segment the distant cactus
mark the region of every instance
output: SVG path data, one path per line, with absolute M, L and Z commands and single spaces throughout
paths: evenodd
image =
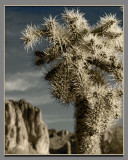
M 35 51 L 35 66 L 41 66 L 45 63 L 50 63 L 52 67 L 45 76 L 45 79 L 49 81 L 52 87 L 52 94 L 57 98 L 64 104 L 74 102 L 75 110 L 76 125 L 75 129 L 77 138 L 77 153 L 82 154 L 100 154 L 100 136 L 110 127 L 112 122 L 117 119 L 121 116 L 121 97 L 123 93 L 121 84 L 123 77 L 123 65 L 122 61 L 123 45 L 123 32 L 115 15 L 107 15 L 99 19 L 101 20 L 93 27 L 89 26 L 86 19 L 84 18 L 84 14 L 80 13 L 79 10 L 66 10 L 62 15 L 64 20 L 64 24 L 60 24 L 56 19 L 51 17 L 48 19 L 45 18 L 45 21 L 43 29 L 39 29 L 38 27 L 34 26 L 28 26 L 22 33 L 25 46 L 28 49 L 39 43 L 42 38 L 47 38 L 50 44 L 48 49 L 47 47 L 44 51 Z M 115 80 L 116 84 L 113 88 L 109 85 L 108 77 L 111 76 Z
M 67 154 L 71 154 L 71 143 L 68 141 L 67 140 L 66 146 L 67 150 Z

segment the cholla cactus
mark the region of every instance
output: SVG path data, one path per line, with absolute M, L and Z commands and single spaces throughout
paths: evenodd
M 66 144 L 67 154 L 71 154 L 71 145 L 70 141 L 67 141 Z
M 55 20 L 57 19 L 50 16 L 49 20 L 45 18 L 43 30 L 36 27 L 28 26 L 26 30 L 22 32 L 23 36 L 22 38 L 25 43 L 25 48 L 33 47 L 42 38 L 47 38 L 51 46 L 43 51 L 35 51 L 35 66 L 41 66 L 45 63 L 51 63 L 56 60 L 55 66 L 45 75 L 45 79 L 49 81 L 52 87 L 52 94 L 62 102 L 65 104 L 73 102 L 75 107 L 75 111 L 76 125 L 75 129 L 77 137 L 77 154 L 100 154 L 100 136 L 110 127 L 114 120 L 118 119 L 121 115 L 121 105 L 122 87 L 111 87 L 108 79 L 108 75 L 111 75 L 113 79 L 115 79 L 117 84 L 122 83 L 123 75 L 123 66 L 121 56 L 122 58 L 123 46 L 123 32 L 115 15 L 107 15 L 99 19 L 101 20 L 93 27 L 89 26 L 88 22 L 84 17 L 79 11 L 71 10 L 66 10 L 62 15 L 64 21 L 64 25 L 60 24 Z

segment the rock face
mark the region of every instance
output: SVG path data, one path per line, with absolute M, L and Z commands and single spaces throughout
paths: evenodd
M 47 127 L 42 120 L 41 113 L 40 109 L 31 105 L 24 100 L 23 99 L 19 101 L 17 101 L 9 100 L 5 102 L 5 153 L 8 154 L 49 154 L 49 138 L 48 131 Z

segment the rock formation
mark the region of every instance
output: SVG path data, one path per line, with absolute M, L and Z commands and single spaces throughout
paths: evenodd
M 17 101 L 9 100 L 5 102 L 5 153 L 8 154 L 62 154 L 76 154 L 76 135 L 65 130 L 59 131 L 58 131 L 54 129 L 49 129 L 49 132 L 47 128 L 47 127 L 42 120 L 41 113 L 40 109 L 31 105 L 24 100 L 23 99 L 19 101 Z M 122 154 L 123 152 L 123 128 L 118 126 L 115 127 L 110 130 L 112 131 L 108 131 L 102 136 L 101 147 L 102 154 Z
M 66 130 L 56 131 L 58 130 L 53 129 L 49 129 L 50 146 L 50 150 L 49 148 L 50 154 L 75 154 L 76 152 L 76 137 L 73 133 L 69 132 Z
M 49 154 L 49 138 L 48 131 L 47 127 L 42 120 L 41 113 L 40 109 L 31 105 L 24 100 L 23 99 L 19 101 L 17 101 L 9 100 L 5 102 L 5 153 L 8 154 Z
M 54 129 L 50 129 L 49 131 L 50 143 L 50 153 L 53 154 L 76 154 L 76 137 L 74 133 L 72 133 L 62 130 L 63 131 L 58 131 Z M 101 142 L 101 148 L 102 154 L 123 154 L 123 128 L 120 126 L 115 126 L 113 129 L 112 127 L 110 131 L 106 131 L 104 135 L 102 135 Z

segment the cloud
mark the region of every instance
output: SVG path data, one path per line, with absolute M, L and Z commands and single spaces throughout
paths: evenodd
M 48 124 L 57 123 L 61 123 L 65 122 L 63 123 L 68 122 L 73 122 L 73 119 L 71 118 L 62 118 L 60 117 L 59 119 L 55 118 L 56 119 L 45 119 L 44 117 L 44 121 Z
M 63 123 L 68 122 L 73 122 L 74 121 L 73 118 L 69 117 L 65 115 L 59 115 L 53 114 L 55 115 L 43 115 L 43 120 L 48 124 L 57 123 L 61 123 L 59 122 Z
M 6 99 L 18 100 L 22 98 L 27 100 L 27 101 L 33 105 L 45 104 L 52 103 L 54 100 L 49 93 L 48 87 L 45 82 L 41 79 L 43 73 L 34 71 L 32 72 L 18 72 L 14 74 L 10 74 L 8 73 L 6 74 L 5 89 L 5 93 Z
M 19 91 L 24 91 L 30 88 L 31 86 L 31 84 L 27 82 L 23 79 L 18 79 L 14 81 L 9 81 L 5 83 L 5 87 L 6 91 L 18 91 L 21 90 Z
M 12 97 L 10 93 L 10 95 L 6 95 L 6 100 L 16 100 L 25 99 L 25 100 L 33 105 L 37 106 L 40 105 L 48 104 L 53 102 L 55 100 L 51 98 L 49 94 L 43 95 L 38 95 L 37 93 L 37 96 L 32 96 L 31 93 L 28 95 L 26 95 L 22 94 L 24 95 L 20 95 L 16 96 L 18 95 L 13 96 Z
M 40 95 L 36 94 L 38 95 L 34 97 L 29 97 L 28 95 L 28 99 L 31 103 L 35 105 L 38 104 L 43 104 L 41 105 L 45 104 L 48 104 L 53 102 L 55 100 L 51 98 L 49 94 L 44 95 Z
M 31 88 L 38 87 L 39 83 L 39 80 L 36 79 L 39 79 L 41 77 L 41 73 L 37 72 L 24 72 L 22 73 L 18 72 L 14 74 L 8 74 L 6 75 L 5 88 L 6 91 L 25 91 Z

